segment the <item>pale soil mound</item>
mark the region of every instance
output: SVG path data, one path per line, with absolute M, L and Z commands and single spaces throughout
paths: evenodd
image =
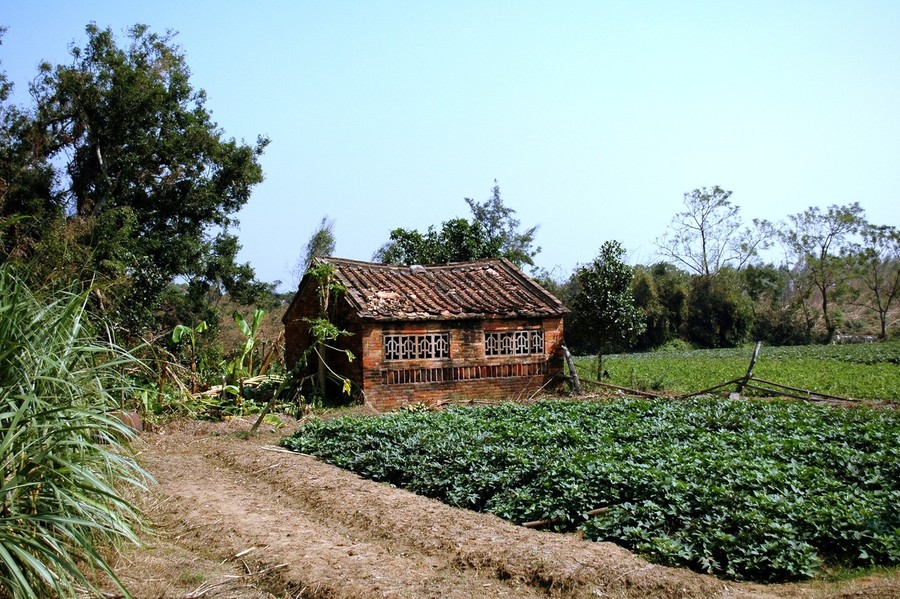
M 273 446 L 285 432 L 269 432 L 246 440 L 236 433 L 250 429 L 247 421 L 217 424 L 182 422 L 144 436 L 139 458 L 157 480 L 153 496 L 143 503 L 160 531 L 145 550 L 127 551 L 116 568 L 136 597 L 305 597 L 309 598 L 462 597 L 767 597 L 781 596 L 832 597 L 839 596 L 882 597 L 900 596 L 900 583 L 894 578 L 837 586 L 786 585 L 775 588 L 726 582 L 684 570 L 651 565 L 612 543 L 589 543 L 576 537 L 525 529 L 488 515 L 459 510 L 384 484 L 374 483 L 305 455 L 286 452 Z

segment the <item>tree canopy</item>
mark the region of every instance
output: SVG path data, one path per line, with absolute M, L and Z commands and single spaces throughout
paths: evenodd
M 861 231 L 861 242 L 852 249 L 852 260 L 855 272 L 861 284 L 869 293 L 854 303 L 876 313 L 880 328 L 879 336 L 884 340 L 887 336 L 888 319 L 892 307 L 900 297 L 900 231 L 895 227 L 887 225 L 878 226 L 866 224 Z
M 432 224 L 424 234 L 417 230 L 398 228 L 391 231 L 389 239 L 373 256 L 375 260 L 392 264 L 431 264 L 466 261 L 500 257 L 506 258 L 521 268 L 526 265 L 533 266 L 533 258 L 541 249 L 533 246 L 537 225 L 525 231 L 520 231 L 520 221 L 514 217 L 515 210 L 505 205 L 500 195 L 500 190 L 495 181 L 491 199 L 481 203 L 465 198 L 473 216 L 471 221 L 464 218 L 456 218 L 443 222 L 439 231 Z
M 111 30 L 89 24 L 85 47 L 71 46 L 71 63 L 54 66 L 44 62 L 30 89 L 34 105 L 28 112 L 4 105 L 1 177 L 6 181 L 0 218 L 27 215 L 3 240 L 2 251 L 8 256 L 53 258 L 40 266 L 45 277 L 90 277 L 106 288 L 105 307 L 117 322 L 133 333 L 154 323 L 163 291 L 178 277 L 198 296 L 213 288 L 247 294 L 261 290 L 249 265 L 236 265 L 237 239 L 229 230 L 235 225 L 234 215 L 248 202 L 253 187 L 264 179 L 258 159 L 269 141 L 260 136 L 253 145 L 226 139 L 206 107 L 205 92 L 192 88 L 186 58 L 169 33 L 158 35 L 142 24 L 129 29 L 127 43 L 120 45 Z
M 541 251 L 541 247 L 534 247 L 535 236 L 538 228 L 537 224 L 521 232 L 520 228 L 521 224 L 519 219 L 515 218 L 515 210 L 505 205 L 501 197 L 500 187 L 495 179 L 492 191 L 492 196 L 487 200 L 480 203 L 470 198 L 464 198 L 469 207 L 475 223 L 480 223 L 485 229 L 490 244 L 499 246 L 499 254 L 520 267 L 526 266 L 534 266 L 533 258 Z
M 401 228 L 394 229 L 390 234 L 390 241 L 381 248 L 374 257 L 385 263 L 394 264 L 432 264 L 468 261 L 500 256 L 500 244 L 495 240 L 491 240 L 483 226 L 477 222 L 471 222 L 461 217 L 444 222 L 438 231 L 431 225 L 425 233 Z
M 826 334 L 824 341 L 830 343 L 840 323 L 840 314 L 835 312 L 833 303 L 838 298 L 851 291 L 846 273 L 851 262 L 848 252 L 852 238 L 865 224 L 864 211 L 857 202 L 846 206 L 831 205 L 826 211 L 814 206 L 800 213 L 790 215 L 780 234 L 782 240 L 792 261 L 798 287 L 807 298 L 815 291 L 818 296 Z
M 666 233 L 655 241 L 664 257 L 673 260 L 676 266 L 681 266 L 696 274 L 707 275 L 715 274 L 724 267 L 741 268 L 762 249 L 768 244 L 770 226 L 767 221 L 753 220 L 753 227 L 745 227 L 739 214 L 740 207 L 731 203 L 730 198 L 733 192 L 714 186 L 710 188 L 703 187 L 683 194 L 685 210 L 676 214 L 673 218 Z
M 625 251 L 618 241 L 607 241 L 601 246 L 598 256 L 589 264 L 576 270 L 575 277 L 578 290 L 572 302 L 575 313 L 574 326 L 594 338 L 591 346 L 604 353 L 630 348 L 645 328 L 644 315 L 635 303 L 632 287 L 635 269 L 622 261 Z

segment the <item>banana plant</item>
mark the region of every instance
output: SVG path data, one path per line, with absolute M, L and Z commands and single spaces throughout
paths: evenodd
M 253 357 L 252 353 L 255 346 L 261 324 L 267 312 L 259 308 L 254 311 L 252 320 L 248 322 L 239 312 L 234 312 L 233 317 L 240 331 L 246 337 L 241 346 L 240 353 L 227 365 L 227 383 L 224 391 L 234 394 L 239 402 L 243 392 L 243 381 L 253 374 Z
M 190 327 L 186 325 L 180 324 L 175 327 L 172 333 L 172 342 L 178 345 L 186 335 L 189 344 L 191 367 L 191 390 L 192 394 L 197 393 L 197 362 L 196 358 L 197 336 L 208 329 L 207 321 L 202 321 L 194 327 Z

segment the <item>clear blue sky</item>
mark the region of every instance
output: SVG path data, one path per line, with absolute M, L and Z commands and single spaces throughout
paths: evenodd
M 128 26 L 144 22 L 158 32 L 174 30 L 192 71 L 193 86 L 207 90 L 209 108 L 227 136 L 252 142 L 261 133 L 273 139 L 262 160 L 266 177 L 240 215 L 241 259 L 251 262 L 261 279 L 293 283 L 290 271 L 323 215 L 334 218 L 338 256 L 367 260 L 394 227 L 419 228 L 469 214 L 463 197 L 486 200 L 496 178 L 506 204 L 516 210 L 524 227 L 539 224 L 537 265 L 567 276 L 576 265 L 591 260 L 604 240 L 619 239 L 635 264 L 656 259 L 654 242 L 680 207 L 684 191 L 717 184 L 731 191 L 743 217 L 779 220 L 810 207 L 859 202 L 873 223 L 900 225 L 900 1 L 642 2 L 415 1 L 405 2 L 171 2 L 6 0 L 0 10 L 0 24 L 8 27 L 0 57 L 22 100 L 39 61 L 68 61 L 67 45 L 84 41 L 84 26 L 91 20 L 122 35 Z

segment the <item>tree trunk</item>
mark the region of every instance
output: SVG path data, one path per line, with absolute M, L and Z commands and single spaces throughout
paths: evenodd
M 317 356 L 318 360 L 317 369 L 317 377 L 318 387 L 323 398 L 326 398 L 326 383 L 327 385 L 326 369 L 324 359 L 324 355 L 325 347 L 323 343 L 318 343 Z
M 822 297 L 822 303 L 821 303 L 824 321 L 826 329 L 826 337 L 823 343 L 826 344 L 830 344 L 834 337 L 836 330 L 836 326 L 829 315 L 828 308 L 828 304 L 827 287 L 823 285 L 819 287 Z

